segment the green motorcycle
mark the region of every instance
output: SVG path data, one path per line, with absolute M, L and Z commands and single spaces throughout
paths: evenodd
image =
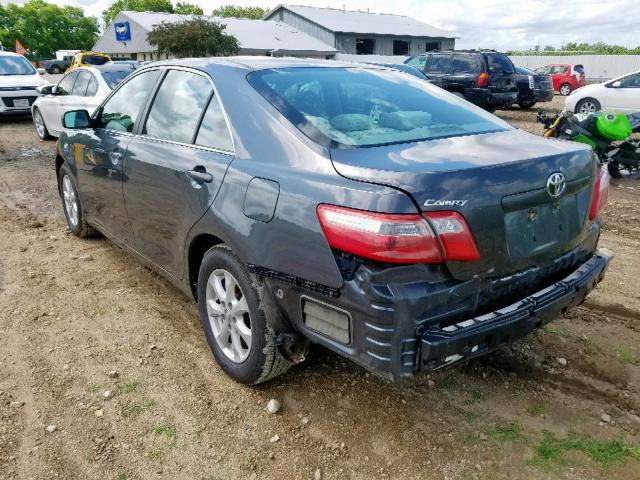
M 633 133 L 640 132 L 640 113 L 630 114 L 619 114 L 603 112 L 599 112 L 584 114 L 575 114 L 564 111 L 557 114 L 549 114 L 543 111 L 539 111 L 537 121 L 545 125 L 544 137 L 566 139 L 586 144 L 592 147 L 602 162 L 607 164 L 610 175 L 616 179 L 628 174 L 640 172 L 640 141 L 631 139 Z

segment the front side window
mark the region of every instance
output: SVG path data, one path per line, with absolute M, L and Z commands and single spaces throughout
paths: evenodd
M 640 73 L 635 73 L 637 74 L 633 74 L 626 77 L 621 80 L 621 87 L 624 88 L 640 88 Z
M 0 59 L 0 75 L 32 75 L 36 73 L 36 71 L 26 58 L 19 56 L 2 56 Z
M 164 79 L 153 102 L 143 133 L 161 139 L 183 143 L 192 143 L 198 123 L 205 107 L 213 91 L 211 84 L 206 78 L 200 75 L 188 72 L 176 70 L 170 70 Z
M 423 72 L 426 64 L 427 58 L 426 56 L 414 56 L 416 57 L 412 57 L 405 62 L 406 64 L 411 66 Z
M 127 82 L 109 98 L 102 108 L 97 121 L 97 127 L 112 130 L 126 132 L 132 132 L 138 119 L 144 104 L 151 92 L 154 86 L 160 70 L 151 70 L 136 76 Z
M 73 89 L 74 84 L 76 79 L 78 75 L 78 71 L 73 71 L 64 76 L 57 86 L 56 91 L 57 95 L 70 95 Z
M 300 67 L 296 68 L 268 69 L 251 73 L 248 78 L 251 85 L 269 101 L 294 125 L 315 142 L 328 147 L 341 148 L 367 147 L 389 144 L 510 130 L 510 126 L 501 120 L 466 102 L 426 82 L 398 71 L 369 68 Z

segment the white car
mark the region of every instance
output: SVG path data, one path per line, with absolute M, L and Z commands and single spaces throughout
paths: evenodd
M 62 116 L 66 111 L 75 110 L 86 110 L 91 114 L 120 82 L 136 69 L 132 64 L 109 63 L 104 65 L 92 67 L 78 67 L 65 74 L 57 85 L 46 85 L 38 89 L 41 95 L 32 106 L 32 114 L 36 131 L 39 137 L 43 140 L 59 136 L 63 128 L 62 123 Z
M 0 115 L 11 113 L 29 113 L 31 106 L 35 101 L 38 96 L 38 87 L 47 83 L 25 57 L 11 52 L 0 51 Z
M 565 109 L 575 113 L 588 113 L 603 110 L 622 113 L 629 113 L 640 112 L 640 70 L 639 71 L 601 83 L 588 85 L 576 90 L 567 97 L 565 101 Z

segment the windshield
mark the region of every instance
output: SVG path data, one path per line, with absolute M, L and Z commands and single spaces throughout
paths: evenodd
M 102 72 L 102 76 L 105 81 L 111 90 L 112 90 L 123 80 L 130 74 L 136 70 L 132 69 L 112 71 L 106 72 Z
M 83 55 L 82 58 L 82 63 L 92 65 L 102 65 L 109 62 L 111 60 L 107 57 L 95 55 Z
M 34 75 L 36 72 L 32 65 L 22 56 L 2 56 L 0 59 L 0 75 Z
M 262 70 L 251 73 L 248 77 L 250 83 L 292 123 L 314 141 L 327 147 L 342 148 L 364 147 L 509 130 L 508 124 L 477 107 L 421 80 L 397 71 L 368 68 L 305 67 Z

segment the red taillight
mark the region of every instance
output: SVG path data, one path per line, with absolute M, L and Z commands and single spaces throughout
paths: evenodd
M 590 208 L 589 216 L 589 220 L 594 221 L 607 203 L 609 192 L 609 184 L 610 178 L 606 167 L 601 167 L 594 188 L 594 192 Z
M 464 218 L 459 213 L 451 211 L 439 211 L 435 212 L 428 212 L 424 214 L 432 223 L 444 247 L 446 260 L 471 261 L 475 261 L 480 259 L 480 255 L 470 229 Z
M 488 85 L 488 80 L 489 78 L 488 73 L 482 73 L 478 76 L 477 81 L 477 87 L 487 87 Z
M 330 205 L 319 205 L 317 211 L 319 220 L 328 243 L 333 248 L 374 260 L 391 263 L 438 263 L 448 260 L 478 260 L 479 255 L 470 231 L 463 217 L 455 212 L 429 212 L 428 217 L 439 235 L 437 235 L 422 215 L 389 214 L 377 213 Z

